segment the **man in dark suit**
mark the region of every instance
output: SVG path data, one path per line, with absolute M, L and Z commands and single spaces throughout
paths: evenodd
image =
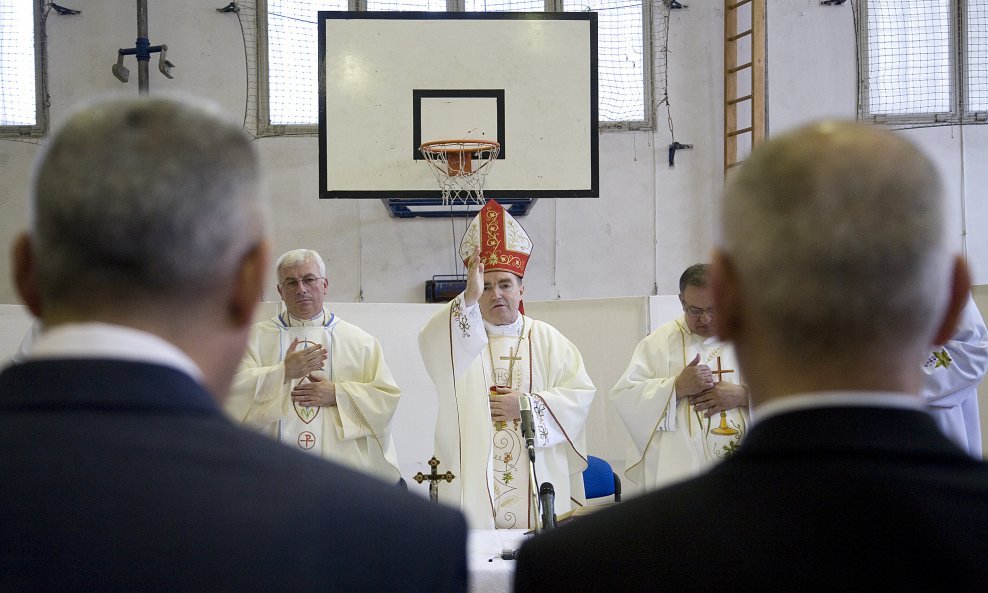
M 932 345 L 949 339 L 968 293 L 968 274 L 945 236 L 942 192 L 935 167 L 912 144 L 892 133 L 857 124 L 831 122 L 810 126 L 780 137 L 755 150 L 727 187 L 721 217 L 721 244 L 715 252 L 711 280 L 717 310 L 716 329 L 721 338 L 733 341 L 754 402 L 753 427 L 734 455 L 704 475 L 629 502 L 535 538 L 520 552 L 516 591 L 824 591 L 863 590 L 962 591 L 983 590 L 988 579 L 988 466 L 972 459 L 942 435 L 916 395 L 922 383 L 921 365 Z
M 0 591 L 460 591 L 466 586 L 465 521 L 456 511 L 438 508 L 390 486 L 232 426 L 214 400 L 225 394 L 239 362 L 269 264 L 258 185 L 258 157 L 239 127 L 186 100 L 140 99 L 97 103 L 73 115 L 43 150 L 34 180 L 31 227 L 14 245 L 15 283 L 25 302 L 46 326 L 27 361 L 0 374 Z

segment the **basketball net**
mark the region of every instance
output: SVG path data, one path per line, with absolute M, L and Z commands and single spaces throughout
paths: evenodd
M 440 187 L 443 205 L 470 204 L 485 205 L 483 191 L 486 178 L 500 150 L 500 146 L 497 142 L 480 140 L 446 140 L 423 143 L 419 150 L 424 156 Z

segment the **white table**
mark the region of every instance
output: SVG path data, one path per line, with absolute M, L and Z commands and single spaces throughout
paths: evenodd
M 511 593 L 516 560 L 502 558 L 503 553 L 516 551 L 529 536 L 525 535 L 525 530 L 490 530 L 474 529 L 469 532 L 468 543 L 469 592 L 474 593 Z

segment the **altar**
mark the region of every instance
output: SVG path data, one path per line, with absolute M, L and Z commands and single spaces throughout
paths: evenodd
M 496 530 L 474 529 L 469 532 L 467 554 L 469 578 L 469 593 L 511 593 L 516 563 L 512 556 L 529 536 L 525 530 Z

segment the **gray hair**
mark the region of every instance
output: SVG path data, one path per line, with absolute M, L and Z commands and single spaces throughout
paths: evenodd
M 326 277 L 326 267 L 323 259 L 316 250 L 304 249 L 297 249 L 286 252 L 276 260 L 276 269 L 279 274 L 283 268 L 291 267 L 295 267 L 303 265 L 308 261 L 314 261 L 317 265 L 321 277 Z
M 734 266 L 743 301 L 794 354 L 854 353 L 927 348 L 947 302 L 951 257 L 945 238 L 941 182 L 933 164 L 913 145 L 898 135 L 877 128 L 848 122 L 824 122 L 778 137 L 755 150 L 726 188 L 721 221 L 723 249 Z
M 98 307 L 137 297 L 147 301 L 196 304 L 192 298 L 202 289 L 232 279 L 237 261 L 263 238 L 264 206 L 258 194 L 258 159 L 249 140 L 240 127 L 215 111 L 186 99 L 145 98 L 96 102 L 74 113 L 52 138 L 38 160 L 33 180 L 31 237 L 35 246 L 40 290 L 44 302 L 75 307 Z
M 683 294 L 687 286 L 706 287 L 709 264 L 699 264 L 695 264 L 689 267 L 684 271 L 679 280 L 679 294 Z

